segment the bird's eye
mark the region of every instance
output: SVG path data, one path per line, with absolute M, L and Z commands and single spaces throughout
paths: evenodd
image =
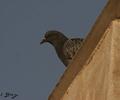
M 46 32 L 45 38 L 47 38 L 51 36 L 47 33 Z

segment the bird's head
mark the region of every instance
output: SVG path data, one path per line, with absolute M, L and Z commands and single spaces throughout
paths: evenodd
M 55 45 L 59 45 L 61 43 L 65 42 L 67 39 L 68 38 L 61 33 L 62 32 L 54 31 L 47 31 L 45 34 L 43 40 L 39 43 L 42 44 L 48 42 L 49 43 L 55 46 Z

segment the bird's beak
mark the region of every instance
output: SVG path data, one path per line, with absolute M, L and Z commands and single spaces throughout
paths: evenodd
M 41 42 L 39 43 L 42 44 L 44 43 L 47 42 L 46 38 L 43 38 Z

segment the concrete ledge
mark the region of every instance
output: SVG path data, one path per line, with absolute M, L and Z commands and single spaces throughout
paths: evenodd
M 105 31 L 108 27 L 112 21 L 112 20 L 120 17 L 120 0 L 109 0 L 108 4 L 106 6 L 99 17 L 98 18 L 90 33 L 88 35 L 85 41 L 83 46 L 78 52 L 75 56 L 71 64 L 69 65 L 64 74 L 61 78 L 55 89 L 53 91 L 51 95 L 49 96 L 49 100 L 61 100 L 63 97 L 63 99 L 66 100 L 81 100 L 79 99 L 64 99 L 65 98 L 67 97 L 65 96 L 70 86 L 73 82 L 79 73 L 81 73 L 86 70 L 86 65 L 89 65 L 91 63 L 93 56 L 94 53 L 93 52 L 98 45 L 100 41 L 101 41 L 104 36 L 106 32 Z M 81 99 L 82 100 L 89 100 L 87 99 Z M 117 100 L 115 99 L 110 99 L 113 100 Z M 87 72 L 85 73 L 89 75 Z M 83 81 L 82 83 L 85 81 L 81 80 Z M 88 99 L 90 100 L 92 100 L 92 99 Z M 95 100 L 97 100 L 96 98 Z M 103 98 L 102 100 L 104 100 Z M 82 74 L 81 75 L 82 77 Z
M 111 23 L 111 24 L 105 32 L 105 33 L 99 42 L 97 46 L 94 50 L 92 54 L 84 66 L 83 65 L 84 69 L 82 71 L 78 73 L 72 82 L 62 98 L 59 100 L 119 100 L 120 98 L 120 44 L 120 20 L 116 20 Z

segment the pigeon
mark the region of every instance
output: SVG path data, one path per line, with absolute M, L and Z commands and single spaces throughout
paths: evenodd
M 58 31 L 54 30 L 49 30 L 51 31 L 47 31 L 44 36 L 44 37 L 40 43 L 41 44 L 46 43 L 50 43 L 54 47 L 57 54 L 60 59 L 67 68 L 68 65 L 69 64 L 76 53 L 80 48 L 82 46 L 83 42 L 84 39 L 82 38 L 71 38 L 73 39 L 68 38 L 62 33 Z

